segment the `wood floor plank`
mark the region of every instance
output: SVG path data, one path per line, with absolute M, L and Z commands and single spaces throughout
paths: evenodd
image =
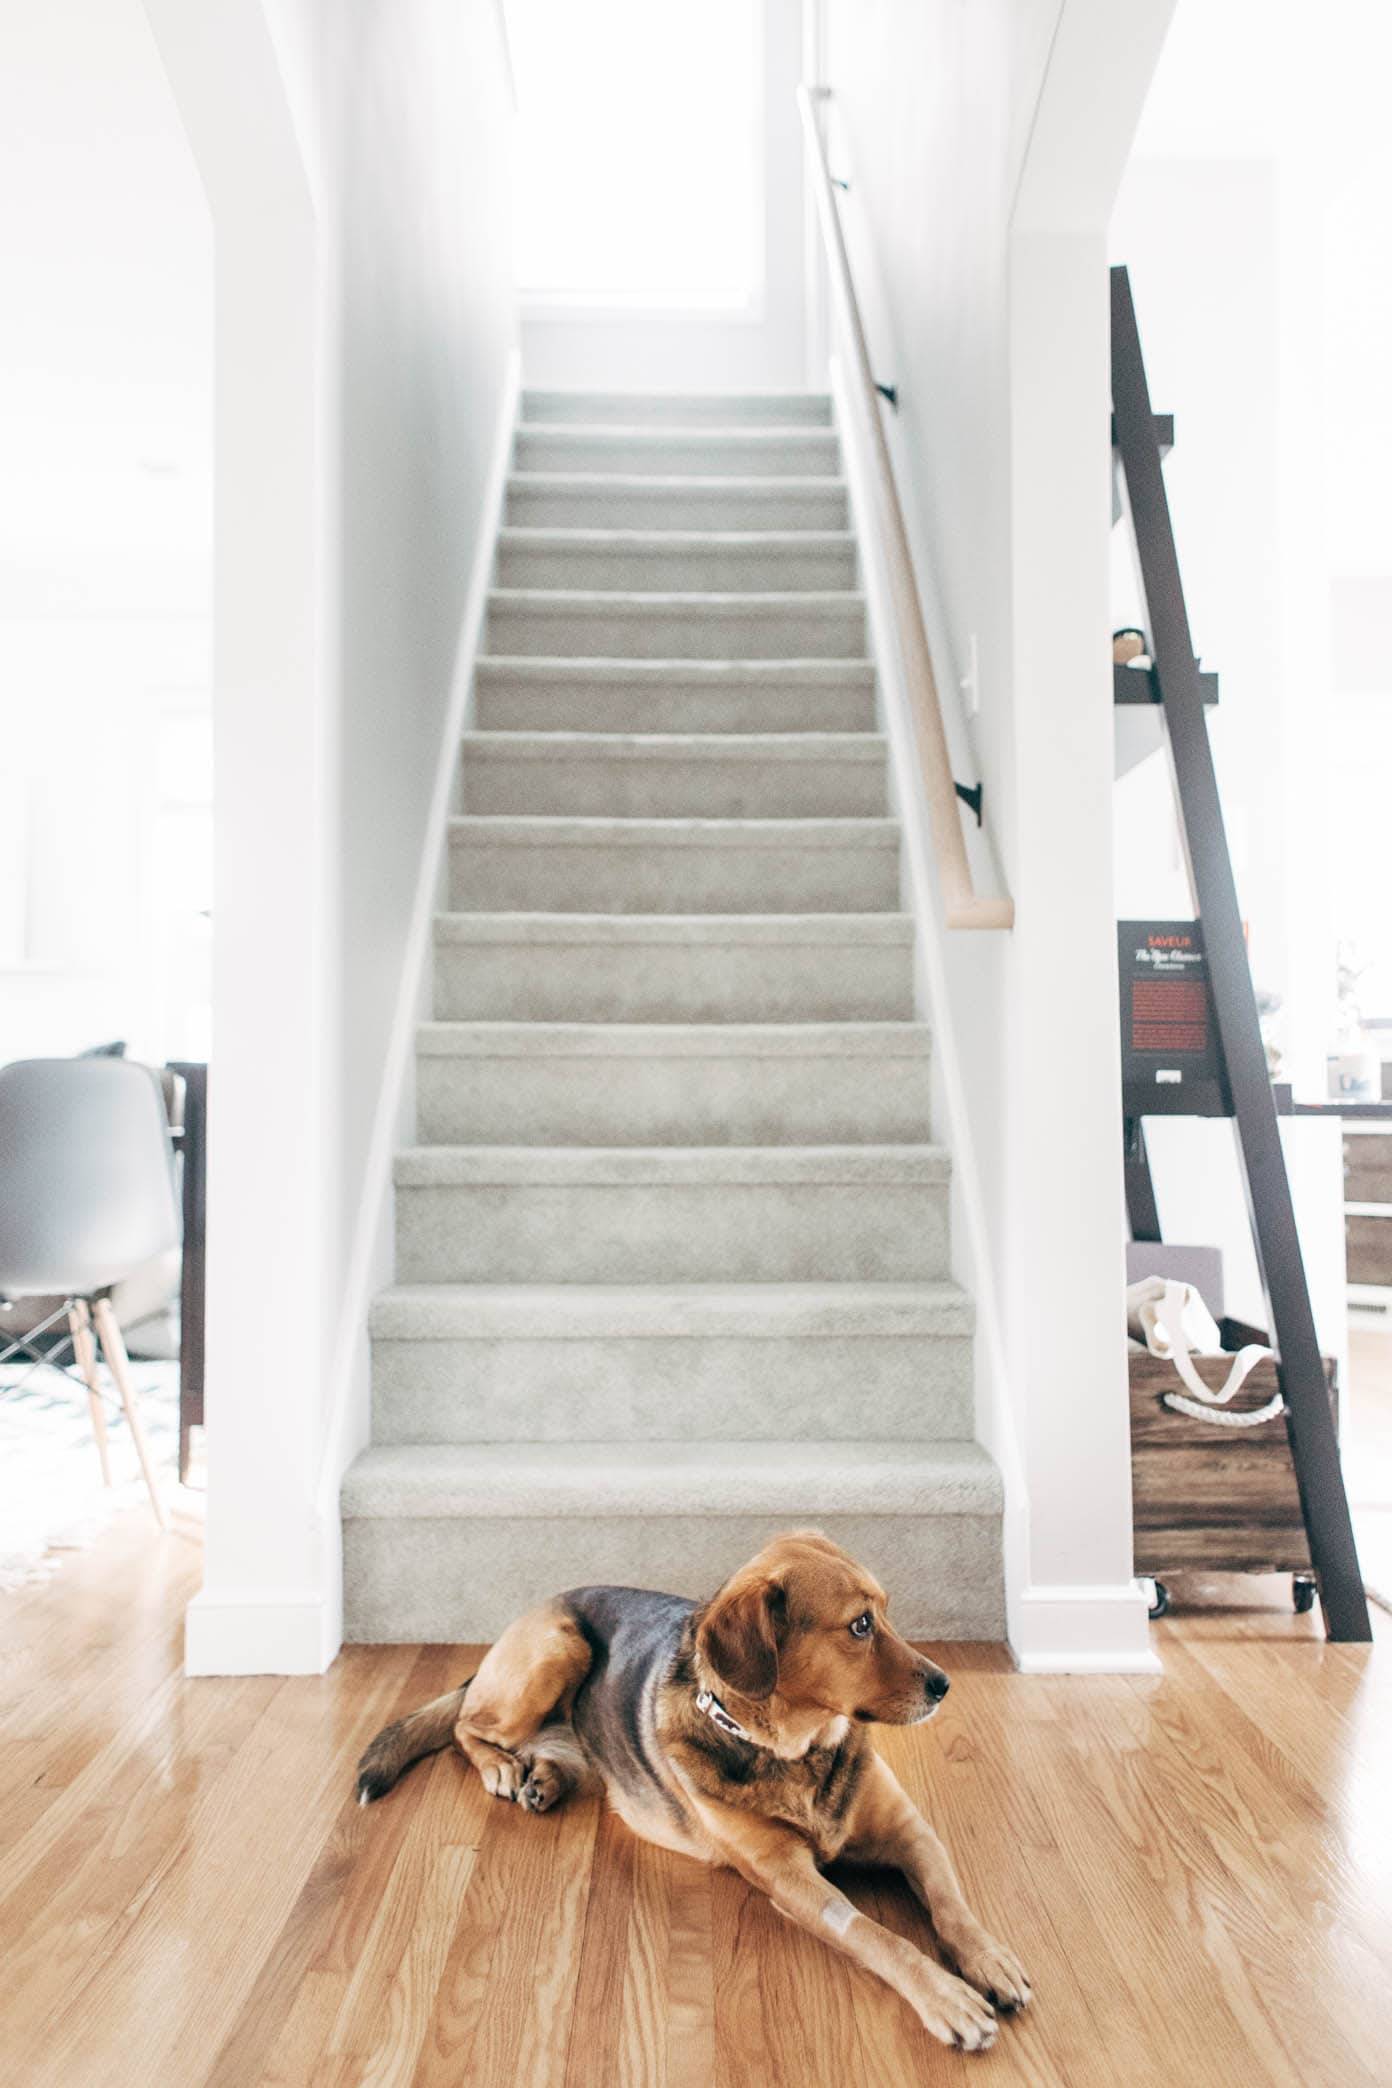
M 430 1789 L 413 1816 L 379 1898 L 375 1918 L 341 1996 L 323 2051 L 334 2058 L 351 2057 L 363 2064 L 376 2047 L 387 2001 L 422 1917 L 422 1901 L 432 1902 L 438 1922 L 441 1882 L 437 1860 L 442 1848 L 443 1823 L 438 1807 L 429 1805 Z M 478 1850 L 470 1844 L 445 1843 L 443 1847 L 468 1860 L 451 1862 L 447 1870 L 466 1888 Z M 443 1943 L 447 1947 L 463 1900 L 455 1897 Z M 435 1979 L 443 1972 L 445 1951 L 441 1948 Z M 442 1760 L 438 1766 L 441 1772 L 455 1768 L 453 1761 Z M 411 2071 L 422 2039 L 415 2039 Z M 437 1790 L 443 1785 L 443 1774 L 432 1779 Z M 420 1964 L 429 1963 L 430 1944 Z
M 639 1844 L 608 1806 L 599 1803 L 594 1857 L 581 1942 L 576 2004 L 569 2029 L 564 2078 L 565 2088 L 586 2088 L 592 2080 L 619 2081 L 625 2065 L 623 2009 Z
M 67 1555 L 62 1570 L 46 1583 L 7 1595 L 0 1639 L 0 1743 L 43 1745 L 38 1773 L 22 1785 L 0 1785 L 0 1860 L 108 1743 L 112 1725 L 138 1713 L 176 1670 L 182 1656 L 183 1612 L 199 1581 L 199 1551 L 177 1531 L 158 1535 L 150 1524 L 136 1536 L 126 1518 L 104 1536 L 94 1551 Z
M 431 2020 L 421 2041 L 413 2081 L 417 2088 L 441 2088 L 473 2079 L 469 2069 L 471 2049 L 482 2016 L 488 2007 L 493 1957 L 511 1905 L 519 1905 L 524 1882 L 517 1877 L 514 1899 L 506 1865 L 478 1859 L 487 1856 L 489 1839 L 485 1836 L 471 1872 L 470 1883 L 445 1955 Z
M 1297 2078 L 1314 2078 L 1320 2067 L 1335 2068 L 1346 2081 L 1378 2081 L 1384 2061 L 1384 2040 L 1359 2009 L 1360 1994 L 1380 1981 L 1379 1940 L 1387 1935 L 1386 1911 L 1328 1830 L 1328 1809 L 1304 1785 L 1281 1771 L 1281 1760 L 1230 1701 L 1198 1698 L 1171 1679 L 1151 1696 L 1144 1736 L 1151 1771 L 1171 1769 L 1175 1794 L 1192 1793 L 1189 1810 L 1208 1853 L 1204 1879 L 1249 1972 L 1254 1993 Z M 1332 2001 L 1334 2021 L 1324 2021 Z
M 518 1849 L 525 1843 L 529 1862 L 533 1846 L 539 1885 L 528 1902 L 531 1917 L 524 1923 L 509 1919 L 493 1958 L 487 2007 L 483 2010 L 471 2055 L 471 2077 L 483 2088 L 545 2088 L 562 2079 L 598 1821 L 599 1801 L 587 1799 L 538 1818 L 494 1800 L 497 1862 L 516 1878 Z
M 598 1800 L 584 1798 L 539 1818 L 498 1800 L 484 1799 L 489 1814 L 461 1916 L 446 1959 L 431 2036 L 425 2041 L 414 2078 L 423 2088 L 466 2080 L 485 2088 L 563 2081 L 570 2015 L 582 1954 L 585 1912 L 598 1822 Z
M 790 1927 L 763 1896 L 747 1888 L 743 1945 L 754 1954 L 767 2043 L 775 2069 L 774 2078 L 791 2088 L 808 2080 L 829 2055 L 838 2055 L 837 2075 L 848 2083 L 869 2084 L 857 2021 L 857 2006 L 865 1976 L 845 1958 L 827 1951 L 820 1939 Z M 896 1998 L 876 1992 L 873 1985 L 869 2001 Z
M 757 2080 L 769 2083 L 771 2088 L 785 2088 L 787 2077 L 783 2069 L 778 2030 L 764 2004 L 764 1976 L 768 1962 L 759 1955 L 766 1946 L 765 1929 L 775 1918 L 765 1901 L 734 1873 L 719 1871 L 712 1879 L 716 2049 L 715 2088 L 737 2088 L 740 2083 Z M 851 2079 L 861 2081 L 858 2064 Z
M 671 1981 L 673 1869 L 683 1861 L 667 1851 L 634 1842 L 635 1852 L 620 2010 L 617 2081 L 625 2088 L 665 2088 L 670 2078 L 669 2021 Z M 596 1879 L 591 1880 L 591 1905 L 595 1899 Z
M 667 2031 L 667 2088 L 708 2088 L 716 2073 L 713 1876 L 709 1869 L 669 1854 L 664 1865 L 669 1879 L 670 1922 L 668 1956 Z
M 1229 1801 L 1219 1760 L 1211 1743 L 1197 1745 L 1188 1764 L 1177 1762 L 1164 1737 L 1166 1706 L 1173 1684 L 1148 1684 L 1138 1709 L 1120 1698 L 1108 1708 L 1105 1760 L 1099 1743 L 1084 1755 L 1091 1784 L 1103 1791 L 1137 1858 L 1130 1875 L 1134 1895 L 1118 1917 L 1119 1933 L 1126 1942 L 1142 1927 L 1153 1932 L 1158 1911 L 1164 1914 L 1163 1949 L 1174 1983 L 1191 1997 L 1186 2038 L 1199 2035 L 1215 2066 L 1229 2050 L 1233 2069 L 1246 2068 L 1253 2079 L 1280 2082 L 1321 2078 L 1298 2067 L 1290 2049 L 1302 1973 L 1286 1963 L 1291 1939 L 1283 1930 L 1278 1901 L 1263 1890 L 1259 1862 L 1242 1860 L 1235 1869 L 1227 1859 L 1221 1820 Z M 1152 2045 L 1175 2051 L 1172 2025 L 1153 2010 Z M 1269 2010 L 1274 1983 L 1291 1996 L 1291 2009 Z M 1096 1712 L 1084 1704 L 1079 1729 L 1096 1733 Z M 1343 2036 L 1331 2023 L 1331 2066 Z M 1362 2078 L 1356 2067 L 1335 2077 L 1353 2082 Z M 1276 1794 L 1271 1809 L 1289 1831 Z
M 51 1743 L 42 1736 L 0 1742 L 0 1858 L 29 1832 L 52 1803 L 57 1793 L 43 1781 Z
M 404 1781 L 388 1802 L 370 1810 L 357 1804 L 349 1777 L 339 1791 L 322 1847 L 273 1949 L 268 1953 L 209 2076 L 210 2088 L 236 2088 L 255 2080 L 303 2079 L 329 2030 L 375 1915 L 380 1895 L 403 1839 L 442 1766 L 456 1769 L 441 1785 L 445 1803 L 464 1802 L 467 1795 L 455 1764 L 424 1765 Z M 395 1718 L 441 1691 L 460 1668 L 454 1649 L 424 1648 L 411 1665 L 387 1714 Z M 450 1838 L 455 1838 L 453 1818 L 447 1820 Z M 315 2008 L 301 1994 L 302 1983 Z
M 381 1719 L 414 1655 L 409 1649 L 391 1649 L 380 1656 L 346 1653 L 327 1691 L 295 1681 L 281 1682 L 227 1769 L 198 1798 L 180 1845 L 113 1950 L 101 1957 L 83 1991 L 83 2005 L 49 2024 L 42 2054 L 34 2054 L 32 2088 L 82 2088 L 109 2080 L 109 2054 L 119 2047 L 131 2079 L 203 2079 L 294 1902 L 323 1839 L 326 1805 L 333 1808 L 361 1744 Z M 269 1860 L 247 1862 L 254 1837 Z M 199 1937 L 218 1940 L 216 1950 L 193 1951 Z
M 67 2016 L 104 1959 L 117 1948 L 138 1920 L 185 1844 L 193 1817 L 217 1777 L 229 1773 L 239 1744 L 248 1735 L 277 1685 L 262 1678 L 216 1682 L 173 1720 L 168 1691 L 152 1707 L 152 1720 L 139 1726 L 147 1748 L 114 1749 L 109 1769 L 101 1756 L 66 1795 L 61 1824 L 53 1807 L 34 1826 L 38 1860 L 24 1863 L 0 1904 L 0 1948 L 15 1990 L 6 2012 L 6 2035 L 17 2044 L 27 2037 L 42 2045 L 59 2016 Z
M 239 2023 L 239 2035 L 224 2044 L 209 2080 L 225 2084 L 225 2088 L 304 2088 L 311 2080 L 341 1993 L 341 1976 L 305 1968 L 297 1962 L 287 2011 L 277 2017 L 274 2036 L 258 2054 L 259 2041 Z M 241 2022 L 247 2021 L 245 2005 Z
M 1196 1932 L 1188 1871 L 1170 1833 L 1156 1831 L 1152 1808 L 1132 1787 L 1116 1683 L 1101 1686 L 1095 1719 L 1076 1716 L 1065 1734 L 1052 1741 L 1039 1724 L 1025 1723 L 1012 1733 L 1012 1753 L 1028 1803 L 1043 1814 L 1056 1853 L 1030 1875 L 1048 1894 L 1053 1926 L 1083 1976 L 1080 1998 L 1087 2014 L 1074 2024 L 1075 2049 L 1064 2078 L 1074 2088 L 1112 2088 L 1117 2052 L 1126 2053 L 1127 2080 L 1138 2088 L 1159 2088 L 1177 2078 L 1262 2083 L 1273 2077 L 1247 2039 L 1226 1982 L 1216 1978 L 1203 1936 Z M 1064 1998 L 1046 1961 L 1034 1968 L 1037 2002 L 1032 2024 L 1042 2024 Z M 1007 1876 L 999 1889 L 1009 1896 L 1013 1880 Z
M 353 2078 L 365 2088 L 409 2088 L 425 2037 L 450 1946 L 478 1852 L 472 1846 L 447 1844 L 436 1853 L 413 1914 L 406 1945 L 391 1978 L 382 2009 L 364 2024 L 370 2040 Z
M 1060 1750 L 1065 1746 L 1052 1683 L 1046 1682 L 1038 1703 L 1042 1718 L 1017 1722 L 1008 1709 L 1011 1688 L 1003 1681 L 964 1704 L 956 1691 L 923 1737 L 909 1736 L 893 1749 L 895 1773 L 951 1851 L 966 1892 L 983 1922 L 1020 1954 L 1040 1999 L 1030 2009 L 1001 2023 L 994 2063 L 1006 2079 L 1066 2088 L 1089 2081 L 1096 2065 L 1101 2029 L 1095 1995 L 1105 1994 L 1108 1985 L 1106 1940 L 1091 1911 L 1090 1897 L 1070 1891 L 1055 1827 L 1036 1795 L 1021 1749 L 1048 1747 L 1049 1774 L 1061 1774 Z M 918 1910 L 901 1930 L 922 1944 L 929 1926 Z M 1131 2014 L 1113 2026 L 1135 2041 L 1142 2026 Z M 902 1908 L 908 1896 L 896 1884 L 891 1903 Z
M 713 2079 L 715 2062 L 715 2004 L 711 1962 L 711 1879 L 709 1871 L 666 1850 L 639 1842 L 608 1807 L 601 1805 L 564 2079 L 567 2088 L 587 2088 L 596 2080 L 619 2083 L 621 2088 L 703 2088 Z
M 1003 2025 L 988 2060 L 948 2052 L 926 2037 L 902 2002 L 781 1918 L 740 1880 L 642 1844 L 595 1798 L 537 1819 L 494 1801 L 452 1752 L 421 1765 L 376 1807 L 353 1804 L 351 1767 L 375 1727 L 470 1672 L 470 1648 L 349 1648 L 327 1677 L 184 1682 L 179 1672 L 181 1607 L 196 1582 L 189 1549 L 172 1547 L 128 1517 L 49 1585 L 0 1600 L 0 1671 L 17 1685 L 0 1706 L 0 1961 L 4 1962 L 2 2079 L 30 2088 L 459 2088 L 882 2088 L 988 2080 L 1018 2088 L 1366 2088 L 1389 2079 L 1384 1999 L 1392 1979 L 1392 1644 L 1335 1648 L 1281 1606 L 1289 1590 L 1243 1584 L 1208 1608 L 1178 1608 L 1157 1630 L 1163 1677 L 1018 1677 L 1000 1648 L 937 1648 L 955 1686 L 933 1726 L 878 1736 L 895 1771 L 943 1834 L 983 1918 L 1022 1954 L 1036 1983 L 1036 2007 Z M 837 1876 L 863 1911 L 932 1950 L 928 1921 L 898 1879 L 849 1871 Z

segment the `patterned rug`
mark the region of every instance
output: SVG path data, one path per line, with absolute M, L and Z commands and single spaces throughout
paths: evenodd
M 67 1373 L 46 1366 L 32 1369 L 12 1364 L 0 1369 L 0 1593 L 46 1577 L 59 1567 L 61 1551 L 89 1547 L 119 1509 L 147 1499 L 134 1447 L 110 1379 L 102 1372 L 113 1481 L 111 1488 L 104 1488 L 83 1385 Z M 173 1497 L 178 1449 L 178 1364 L 132 1360 L 131 1369 L 152 1457 Z

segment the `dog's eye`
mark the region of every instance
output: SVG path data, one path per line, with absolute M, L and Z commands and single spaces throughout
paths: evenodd
M 865 1612 L 852 1621 L 848 1627 L 853 1637 L 863 1640 L 869 1637 L 873 1629 L 873 1619 L 871 1613 Z

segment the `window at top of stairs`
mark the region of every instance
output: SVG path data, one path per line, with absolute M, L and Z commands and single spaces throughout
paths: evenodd
M 737 310 L 754 306 L 762 289 L 762 8 L 741 0 L 584 0 L 508 0 L 507 19 L 520 110 L 516 172 L 516 243 L 520 285 L 530 302 L 583 308 Z

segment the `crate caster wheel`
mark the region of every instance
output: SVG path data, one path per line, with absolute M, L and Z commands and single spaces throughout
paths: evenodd
M 1153 1592 L 1148 1608 L 1148 1615 L 1152 1621 L 1160 1619 L 1169 1613 L 1171 1606 L 1170 1592 L 1165 1584 L 1157 1579 L 1152 1579 L 1150 1585 Z
M 1318 1592 L 1318 1585 L 1314 1576 L 1302 1574 L 1293 1575 L 1292 1588 L 1293 1605 L 1296 1614 L 1301 1615 L 1307 1614 L 1313 1609 Z

